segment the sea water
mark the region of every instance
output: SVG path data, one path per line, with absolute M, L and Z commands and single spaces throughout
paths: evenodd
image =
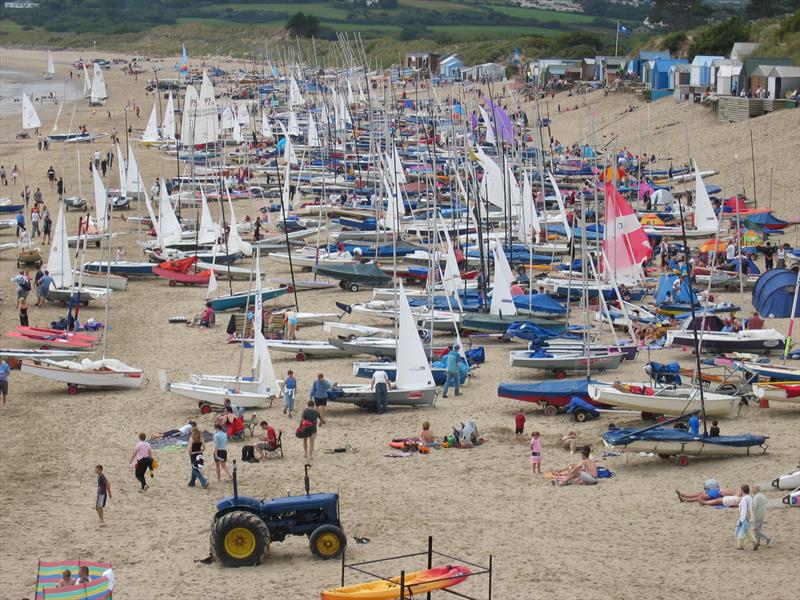
M 82 98 L 83 80 L 76 80 L 64 79 L 57 76 L 50 80 L 45 80 L 40 72 L 36 74 L 20 71 L 0 69 L 0 102 L 3 112 L 14 111 L 21 112 L 21 97 L 23 92 L 30 96 L 35 106 L 39 106 L 47 103 L 56 104 L 64 100 L 73 101 Z

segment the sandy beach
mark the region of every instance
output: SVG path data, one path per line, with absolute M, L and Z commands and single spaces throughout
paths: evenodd
M 778 600 L 797 597 L 800 509 L 769 509 L 765 529 L 777 542 L 758 552 L 735 550 L 736 511 L 679 503 L 673 490 L 698 491 L 709 476 L 727 487 L 767 483 L 800 462 L 800 410 L 795 405 L 775 403 L 768 410 L 750 406 L 720 423 L 724 434 L 753 433 L 769 435 L 767 455 L 741 458 L 693 460 L 684 469 L 654 457 L 622 456 L 599 460 L 617 475 L 597 486 L 552 487 L 544 477 L 531 474 L 528 445 L 514 441 L 514 415 L 521 406 L 527 414 L 526 432 L 541 431 L 544 471 L 565 467 L 576 460 L 561 448 L 560 436 L 573 429 L 599 459 L 608 417 L 578 425 L 565 416 L 547 417 L 536 406 L 497 397 L 498 382 L 527 380 L 529 372 L 509 367 L 508 350 L 522 346 L 486 341 L 486 360 L 458 397 L 438 398 L 435 408 L 393 411 L 380 417 L 354 408 L 330 405 L 310 473 L 312 490 L 339 492 L 342 524 L 348 536 L 347 561 L 361 561 L 425 550 L 429 534 L 438 550 L 482 565 L 494 558 L 494 598 L 670 599 L 709 596 L 759 595 Z M 230 484 L 213 480 L 209 490 L 186 488 L 191 469 L 185 452 L 158 452 L 159 465 L 149 491 L 141 495 L 128 462 L 139 432 L 153 433 L 180 426 L 191 416 L 205 429 L 212 429 L 212 417 L 200 415 L 196 403 L 159 390 L 159 369 L 180 380 L 198 372 L 235 375 L 242 348 L 225 343 L 226 315 L 219 315 L 216 329 L 201 330 L 168 323 L 169 316 L 192 316 L 202 309 L 206 288 L 169 287 L 164 280 L 131 282 L 127 291 L 112 293 L 107 354 L 145 371 L 149 384 L 137 392 L 66 392 L 66 386 L 12 371 L 8 409 L 0 412 L 0 535 L 3 551 L 0 598 L 34 597 L 37 560 L 83 559 L 112 562 L 117 577 L 115 597 L 195 599 L 257 597 L 306 600 L 339 583 L 341 563 L 314 559 L 304 537 L 273 544 L 267 564 L 234 570 L 195 562 L 209 554 L 209 530 L 215 502 L 231 493 Z M 800 110 L 787 110 L 735 124 L 720 124 L 706 108 L 663 100 L 624 115 L 634 96 L 596 93 L 578 98 L 560 94 L 548 102 L 553 136 L 568 145 L 595 131 L 589 141 L 656 155 L 680 165 L 692 157 L 701 168 L 721 171 L 707 182 L 719 185 L 725 198 L 742 190 L 753 196 L 750 135 L 752 131 L 758 206 L 772 206 L 780 218 L 800 218 Z M 77 192 L 79 174 L 84 196 L 91 197 L 91 180 L 86 165 L 91 152 L 111 149 L 110 136 L 80 147 L 80 163 L 74 146 L 53 143 L 48 152 L 37 151 L 36 136 L 19 141 L 20 110 L 0 105 L 0 160 L 8 174 L 16 163 L 24 175 L 14 186 L 0 188 L 0 197 L 19 199 L 23 184 L 41 189 L 54 218 L 58 199 L 45 174 L 51 164 L 64 177 L 68 195 Z M 141 107 L 126 114 L 136 137 L 145 128 L 154 98 L 143 91 L 147 73 L 135 80 L 116 65 L 105 74 L 111 99 L 96 110 L 85 99 L 63 105 L 58 132 L 86 124 L 91 132 L 125 131 L 125 103 Z M 239 466 L 239 492 L 259 498 L 303 493 L 302 443 L 293 436 L 299 419 L 283 416 L 278 402 L 258 415 L 283 432 L 285 459 Z M 417 434 L 424 419 L 439 436 L 466 419 L 475 419 L 487 443 L 471 450 L 448 449 L 402 458 L 386 458 L 390 438 Z M 279 378 L 294 368 L 303 401 L 317 372 L 337 382 L 355 382 L 350 359 L 311 360 L 302 364 L 273 352 L 272 359 Z M 18 324 L 14 301 L 15 254 L 5 251 L 0 258 L 0 334 Z M 176 175 L 175 159 L 131 143 L 148 187 L 156 177 Z M 41 74 L 46 64 L 45 52 L 0 49 L 2 71 Z M 338 288 L 298 293 L 300 311 L 332 312 L 344 293 Z M 94 466 L 102 462 L 113 489 L 105 528 L 97 527 Z M 114 218 L 113 227 L 130 260 L 139 260 L 136 225 Z M 72 63 L 88 52 L 54 52 L 56 74 L 52 89 L 59 90 Z M 65 314 L 65 308 L 31 308 L 31 324 L 45 326 Z M 643 380 L 644 355 L 605 379 Z M 37 104 L 43 135 L 50 132 L 59 106 Z M 477 577 L 457 587 L 459 592 L 486 597 L 486 578 Z M 262 256 L 261 271 L 269 277 L 288 278 L 288 269 Z M 380 573 L 395 576 L 401 567 L 424 568 L 423 558 L 386 564 Z M 263 202 L 242 199 L 235 204 L 238 219 L 254 215 Z M 690 353 L 667 349 L 652 356 L 660 362 L 691 361 Z M 326 339 L 320 326 L 300 329 L 301 339 Z M 82 309 L 82 317 L 104 318 L 101 304 Z M 349 304 L 371 298 L 370 290 L 344 296 Z M 68 231 L 76 232 L 79 213 L 69 212 Z M 768 319 L 768 325 L 785 332 L 789 321 Z M 797 247 L 798 226 L 783 237 Z M 13 241 L 13 229 L 3 229 L 0 242 Z M 349 444 L 358 452 L 324 453 Z M 241 64 L 221 60 L 206 62 L 226 68 Z M 230 454 L 238 458 L 242 443 L 231 443 Z M 367 545 L 355 544 L 353 535 L 371 539 Z M 106 183 L 116 186 L 116 164 Z M 634 415 L 616 424 L 642 423 Z M 157 65 L 174 65 L 174 56 Z M 0 346 L 15 346 L 6 336 Z M 743 304 L 751 312 L 748 291 Z M 289 295 L 273 303 L 289 304 Z M 781 494 L 767 490 L 774 502 Z

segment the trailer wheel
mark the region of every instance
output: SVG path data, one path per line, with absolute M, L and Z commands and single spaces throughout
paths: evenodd
M 307 357 L 305 353 L 301 352 L 298 352 L 295 357 L 298 362 L 302 362 L 306 361 Z
M 649 420 L 654 420 L 656 419 L 656 415 L 652 413 L 648 412 L 641 412 L 641 419 L 646 421 Z
M 199 406 L 201 414 L 205 415 L 210 413 L 212 411 L 212 407 L 209 404 L 205 403 L 200 403 Z
M 687 455 L 681 454 L 676 457 L 676 464 L 679 466 L 684 467 L 688 465 L 689 463 L 689 458 Z
M 359 289 L 359 285 L 356 283 L 350 283 L 349 286 L 349 290 L 352 292 L 357 292 Z
M 78 392 L 78 386 L 75 384 L 69 384 L 68 387 L 68 393 L 71 395 L 76 395 Z
M 716 391 L 720 393 L 725 394 L 731 395 L 736 393 L 737 389 L 735 385 L 729 383 L 727 384 L 723 384 L 718 387 Z
M 557 415 L 558 411 L 557 407 L 553 405 L 547 405 L 544 410 L 544 414 L 549 417 L 553 417 Z
M 339 284 L 338 284 L 341 289 L 345 289 L 346 282 L 344 281 L 340 281 Z
M 171 287 L 176 287 L 177 283 L 175 280 L 169 280 L 168 285 Z
M 553 371 L 553 374 L 555 378 L 560 380 L 566 378 L 566 374 L 565 370 L 561 369 L 557 369 Z
M 585 422 L 588 420 L 589 416 L 588 412 L 580 409 L 574 412 L 574 420 L 581 423 Z

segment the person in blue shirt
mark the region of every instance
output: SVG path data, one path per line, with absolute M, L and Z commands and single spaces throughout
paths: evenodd
M 0 396 L 2 404 L 2 408 L 5 409 L 6 407 L 8 391 L 8 380 L 10 373 L 10 366 L 4 359 L 0 358 Z
M 455 390 L 455 396 L 460 396 L 460 371 L 459 367 L 460 355 L 458 351 L 460 347 L 458 344 L 454 344 L 452 348 L 445 358 L 446 364 L 447 378 L 443 388 L 443 397 L 447 399 L 450 386 L 453 386 Z
M 330 382 L 325 379 L 324 375 L 321 372 L 313 383 L 310 392 L 310 396 L 314 403 L 316 408 L 323 418 L 325 417 L 328 397 L 328 392 L 333 386 Z
M 291 417 L 294 411 L 294 408 L 296 396 L 297 381 L 292 370 L 287 370 L 287 376 L 283 383 L 283 392 L 284 404 L 283 413 Z
M 688 420 L 689 430 L 693 435 L 699 435 L 700 422 L 700 418 L 696 415 L 692 415 Z
M 228 436 L 221 424 L 217 423 L 215 426 L 215 432 L 213 436 L 214 444 L 214 451 L 213 455 L 214 459 L 217 480 L 221 482 L 221 474 L 220 470 L 224 470 L 230 481 L 232 477 L 227 465 L 227 448 Z

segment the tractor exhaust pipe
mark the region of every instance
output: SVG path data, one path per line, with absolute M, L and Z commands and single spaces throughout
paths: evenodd
M 304 484 L 306 496 L 310 494 L 310 481 L 308 473 L 308 470 L 311 465 L 309 464 L 305 464 L 304 467 Z
M 233 461 L 232 473 L 233 495 L 233 499 L 235 503 L 238 502 L 238 485 L 237 474 L 238 468 L 236 458 Z

